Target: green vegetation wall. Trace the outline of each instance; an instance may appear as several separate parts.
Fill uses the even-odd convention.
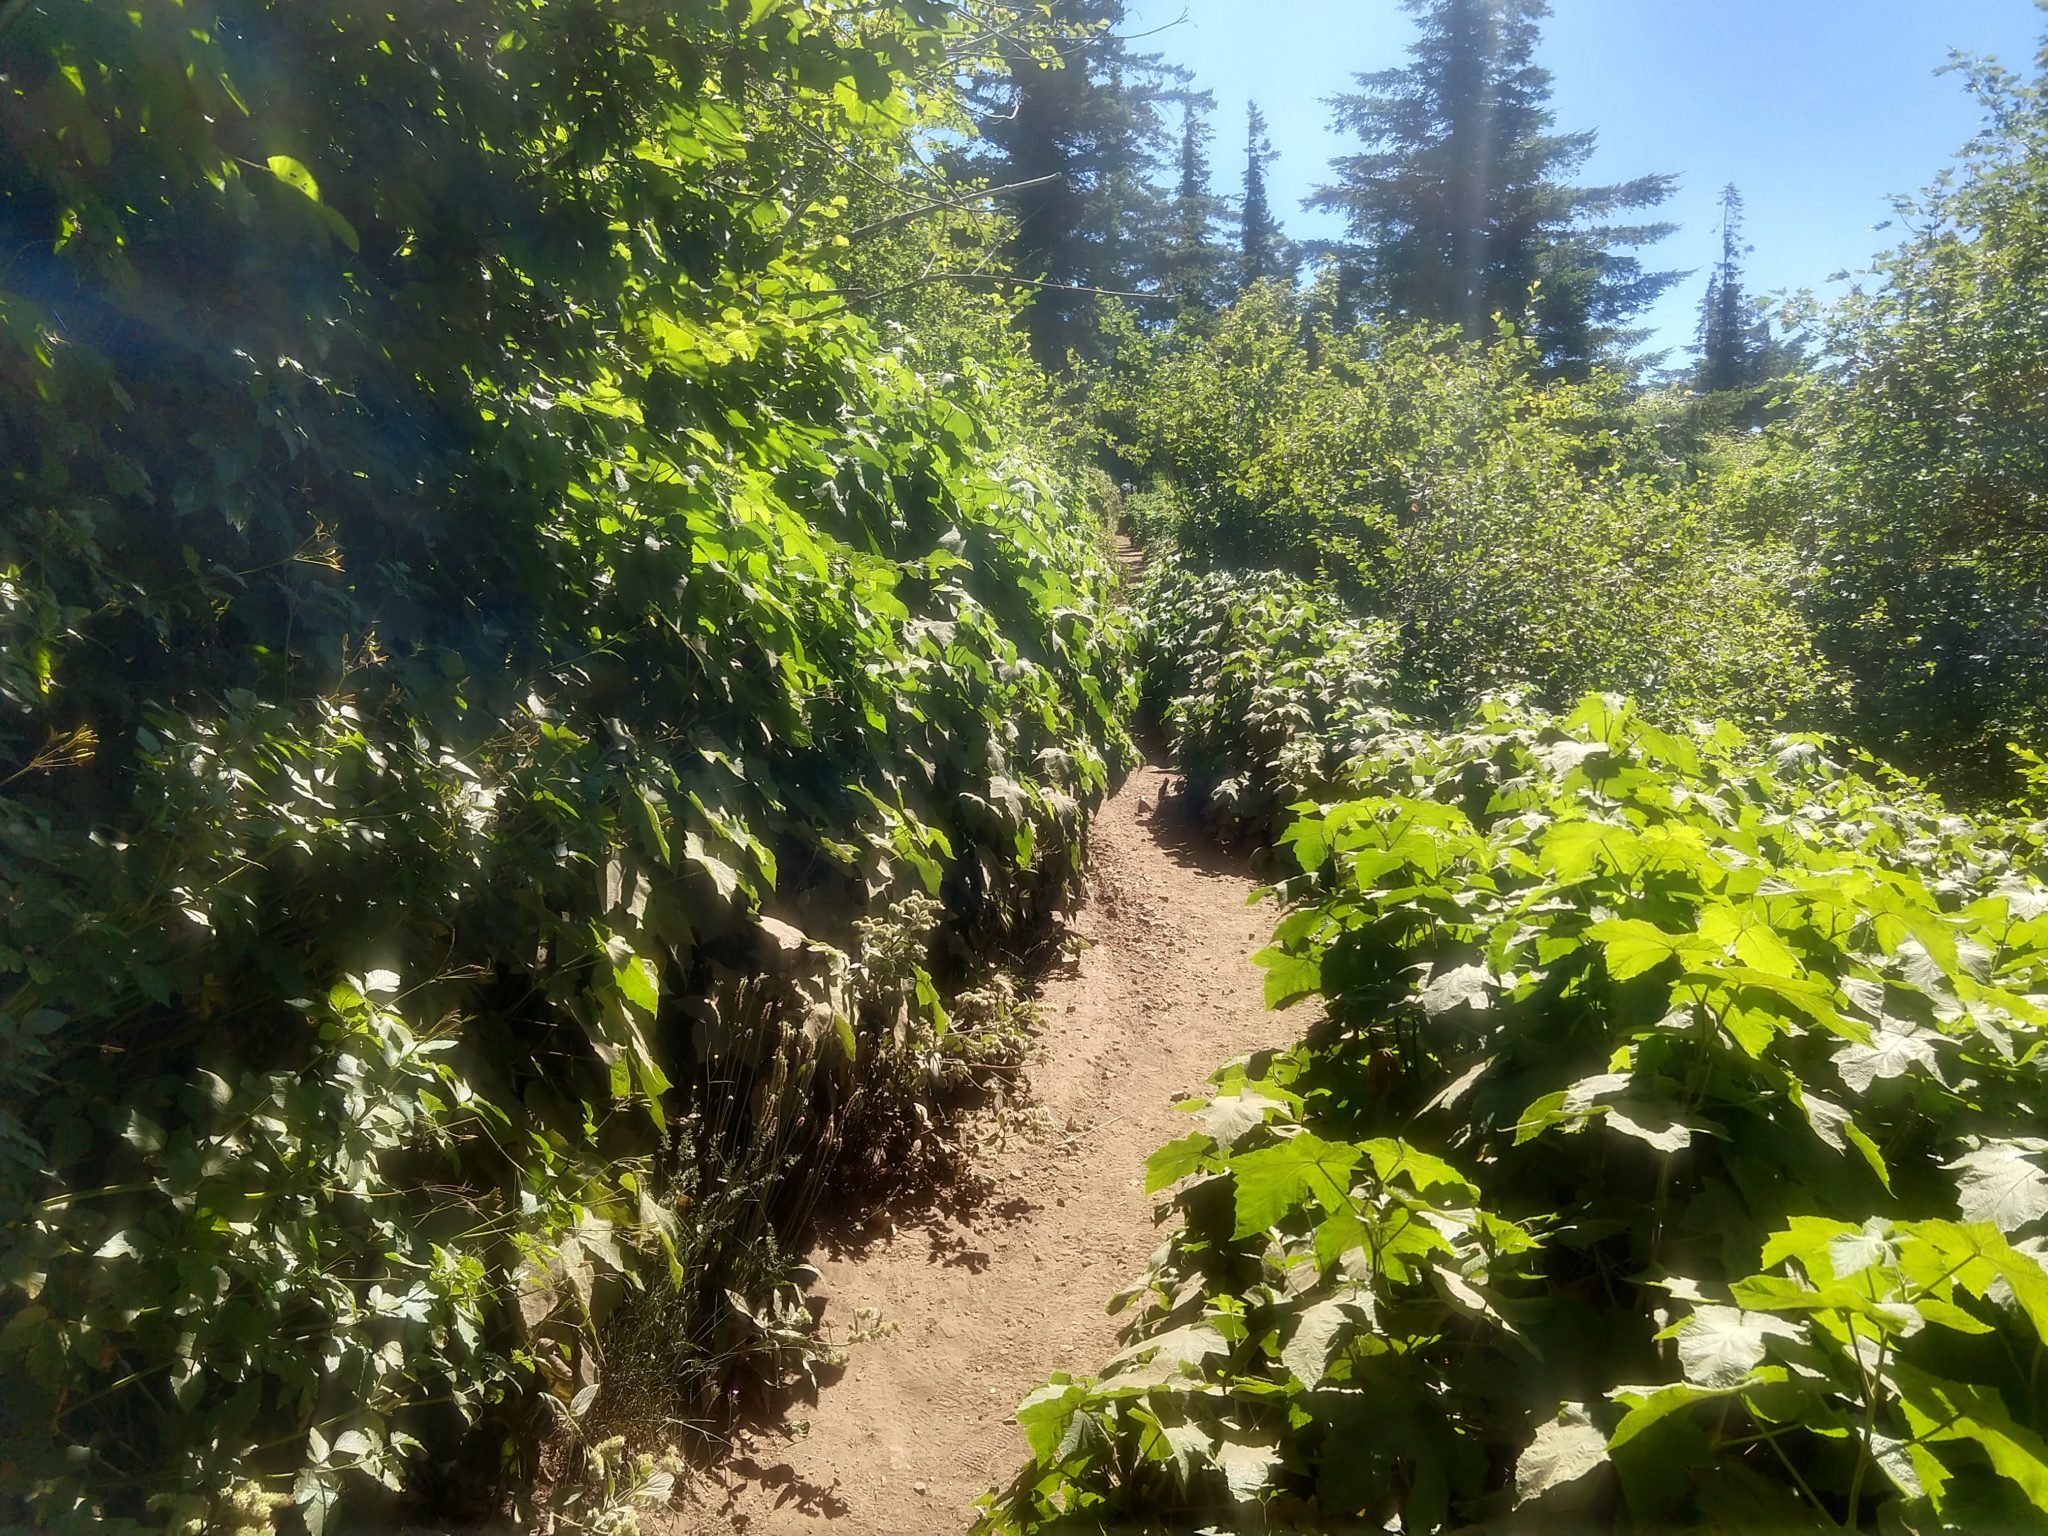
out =
[[[1229,1063],[1147,1167],[1168,1237],[1112,1308],[1126,1318],[1122,1346],[1089,1377],[1057,1372],[1019,1407],[1031,1455],[1009,1487],[985,1500],[987,1534],[1085,1530],[2018,1532],[2039,1529],[2048,1508],[2048,1443],[2041,1382],[2048,1323],[2048,1191],[2040,1061],[2048,1013],[2048,895],[2042,824],[1969,816],[1809,734],[1750,739],[1725,721],[1666,730],[1622,698],[1592,694],[1566,715],[1487,698],[1449,730],[1417,726],[1385,702],[1379,658],[1386,637],[1285,576],[1169,573],[1144,600],[1146,691],[1191,791],[1223,823],[1275,835],[1285,911],[1260,956],[1270,1003],[1309,1002],[1299,1044]]]
[[[1626,690],[1679,714],[1724,714],[1753,723],[1831,719],[1837,693],[1796,601],[1800,572],[1787,536],[1737,521],[1715,484],[1674,459],[1638,416],[1619,374],[1600,370],[1581,383],[1543,379],[1536,345],[1507,331],[1482,344],[1444,327],[1390,323],[1345,326],[1334,318],[1335,284],[1326,278],[1304,296],[1263,283],[1208,325],[1142,351],[1137,362],[1097,375],[1106,421],[1156,483],[1139,508],[1194,561],[1236,570],[1284,569],[1325,582],[1357,609],[1392,622],[1394,693],[1404,704],[1443,715],[1490,688],[1521,684],[1549,703],[1566,704],[1591,687]]]
[[[1980,60],[1969,75],[1986,126],[1928,193],[1898,202],[1906,239],[1876,265],[1877,280],[1852,294],[1825,319],[1831,368],[1812,388],[1776,494],[1810,548],[1817,577],[1812,601],[1826,644],[1857,680],[1860,729],[1872,746],[1904,765],[1977,791],[2011,786],[2010,740],[2048,746],[2048,415],[2044,415],[2041,369],[2048,329],[2048,85]]]
[[[39,1],[0,10],[0,1238],[0,1517],[47,1529],[161,1529],[220,1514],[237,1479],[285,1497],[313,1531],[406,1491],[460,1504],[492,1499],[505,1433],[543,1388],[565,1400],[603,1374],[586,1326],[640,1276],[678,1296],[709,1351],[733,1267],[795,1221],[821,1161],[882,1134],[942,1071],[946,992],[1066,896],[1092,805],[1123,761],[1129,684],[1092,531],[959,388],[939,390],[847,310],[831,271],[842,215],[820,171],[892,178],[966,34],[954,6],[550,0],[431,5]]]

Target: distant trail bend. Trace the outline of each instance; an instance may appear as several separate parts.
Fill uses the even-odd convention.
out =
[[[1198,1089],[1219,1063],[1299,1033],[1263,1007],[1260,974],[1249,962],[1269,926],[1244,904],[1256,881],[1165,796],[1168,774],[1147,764],[1098,813],[1086,898],[1073,926],[1084,947],[1038,989],[1046,1025],[1030,1078],[1040,1131],[1011,1130],[965,1185],[921,1210],[880,1218],[855,1239],[824,1240],[815,1253],[828,1324],[841,1334],[863,1308],[879,1311],[886,1333],[852,1348],[844,1375],[821,1390],[815,1407],[793,1406],[787,1427],[741,1441],[717,1488],[698,1488],[696,1508],[666,1517],[676,1536],[790,1536],[821,1531],[897,1536],[957,1536],[971,1521],[973,1500],[1020,1465],[1026,1446],[1012,1416],[1017,1401],[1054,1369],[1093,1370],[1114,1351],[1116,1328],[1104,1302],[1139,1275],[1159,1240],[1142,1183],[1145,1157],[1188,1127],[1172,1103]]]

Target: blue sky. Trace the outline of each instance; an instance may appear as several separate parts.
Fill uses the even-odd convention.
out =
[[[1975,129],[1978,115],[1957,77],[1935,75],[1953,49],[1996,55],[2013,68],[2029,69],[2047,18],[2033,0],[1554,0],[1540,59],[1554,73],[1554,103],[1561,129],[1597,128],[1601,146],[1584,176],[1607,182],[1657,170],[1679,175],[1680,189],[1664,210],[1682,229],[1648,254],[1658,267],[1699,270],[1646,316],[1664,347],[1689,344],[1706,269],[1718,252],[1716,201],[1723,183],[1736,182],[1747,202],[1748,280],[1752,291],[1825,287],[1831,273],[1861,268],[1893,238],[1875,227],[1889,217],[1888,195],[1925,186]],[[1397,0],[1131,0],[1126,35],[1168,28],[1132,45],[1188,66],[1217,98],[1216,190],[1233,195],[1240,186],[1245,100],[1258,99],[1282,157],[1271,173],[1273,200],[1291,235],[1334,233],[1327,216],[1306,214],[1298,205],[1343,145],[1329,130],[1322,98],[1349,88],[1353,73],[1401,64],[1412,26]]]

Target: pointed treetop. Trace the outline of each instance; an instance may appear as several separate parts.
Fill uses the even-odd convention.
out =
[[[1552,368],[1571,373],[1630,337],[1625,323],[1677,277],[1647,270],[1631,252],[1670,233],[1667,223],[1614,223],[1615,216],[1661,204],[1673,188],[1672,177],[1653,175],[1614,185],[1580,186],[1573,180],[1596,148],[1594,132],[1558,132],[1550,105],[1551,74],[1535,62],[1540,23],[1550,12],[1545,0],[1404,0],[1420,26],[1406,66],[1357,76],[1358,91],[1331,99],[1336,126],[1359,137],[1361,150],[1333,161],[1334,178],[1310,203],[1343,214],[1350,241],[1338,252],[1354,287],[1383,312],[1456,324],[1475,337],[1490,332],[1496,314],[1528,322]]]
[[[1266,121],[1256,101],[1248,102],[1246,157],[1240,219],[1239,290],[1263,280],[1293,277],[1298,266],[1272,210],[1267,189],[1265,170],[1277,157],[1269,138]]]

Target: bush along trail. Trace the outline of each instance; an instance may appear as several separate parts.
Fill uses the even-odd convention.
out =
[[[0,913],[0,1525],[50,1532],[385,1529],[411,1511],[483,1516],[531,1491],[543,1440],[585,1524],[627,1484],[658,1503],[670,1474],[583,1453],[594,1424],[717,1424],[732,1383],[781,1369],[788,1256],[827,1170],[901,1163],[939,1091],[983,1054],[944,1000],[979,986],[1074,890],[1086,821],[1128,758],[1129,646],[1093,520],[982,411],[998,389],[936,383],[845,306],[841,178],[889,188],[975,35],[947,6],[474,4],[411,17],[382,5],[78,3],[0,17],[0,198],[10,251],[0,303]]]
[[[1260,960],[1273,1004],[1321,1003],[1299,1040],[1226,1069],[1147,1164],[1170,1234],[1144,1275],[1118,1297],[1124,1345],[1094,1372],[1060,1371],[1023,1401],[1028,1463],[986,1506],[981,1531],[1465,1529],[2028,1531],[2047,1524],[2048,1145],[2038,1053],[2048,1017],[2048,905],[2041,826],[1962,816],[1869,760],[1840,758],[1813,736],[1753,740],[1730,726],[1661,726],[1612,695],[1551,715],[1502,697],[1481,701],[1450,729],[1423,729],[1382,707],[1374,637],[1291,577],[1165,571],[1151,588],[1144,622],[1148,689],[1165,710],[1176,759],[1230,827],[1276,838],[1297,870],[1274,889],[1287,910]]]

